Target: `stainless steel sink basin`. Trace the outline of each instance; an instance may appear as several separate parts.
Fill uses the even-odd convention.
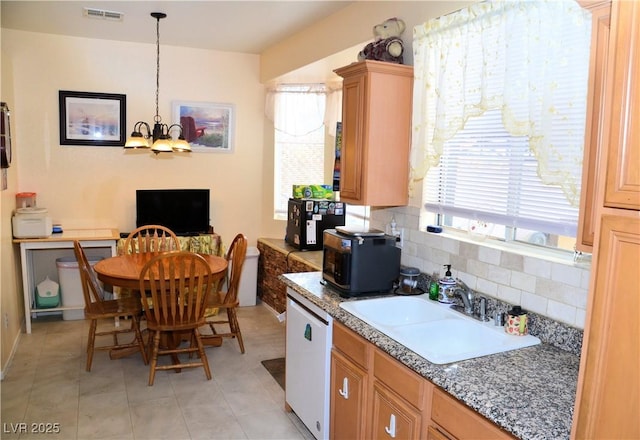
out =
[[[539,344],[541,340],[530,335],[522,336],[515,336],[505,333],[503,328],[494,326],[492,322],[483,323],[450,309],[450,306],[432,301],[425,295],[411,297],[391,297],[341,302],[340,307],[354,315],[386,335],[395,340],[434,364],[444,364],[517,349]]]

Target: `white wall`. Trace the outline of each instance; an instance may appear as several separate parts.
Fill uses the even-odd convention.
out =
[[[138,119],[152,124],[155,111],[155,45],[149,45],[3,30],[3,57],[11,59],[16,93],[13,105],[18,191],[37,192],[37,205],[48,208],[54,223],[61,223],[64,228],[111,227],[130,232],[135,226],[135,190],[145,188],[211,188],[211,225],[228,241],[238,232],[244,232],[255,243],[260,231],[260,185],[263,168],[263,87],[258,81],[258,56],[251,55],[161,46],[160,66],[160,114],[168,124],[172,121],[172,100],[233,103],[236,111],[235,144],[233,153],[192,153],[186,156],[168,154],[155,156],[146,151],[133,151],[115,147],[61,146],[59,142],[58,90],[122,93],[127,96],[127,136]]]
[[[236,111],[235,144],[233,153],[193,153],[188,157],[153,155],[149,152],[127,151],[117,147],[60,146],[59,140],[58,90],[68,90],[126,94],[127,100],[127,132],[131,131],[135,122],[141,119],[152,124],[155,111],[155,45],[77,38],[2,29],[2,100],[8,102],[11,109],[14,161],[8,172],[8,189],[1,193],[1,209],[0,236],[2,277],[1,281],[2,371],[7,368],[11,351],[20,338],[20,326],[24,317],[17,248],[12,244],[11,213],[15,206],[15,194],[24,191],[37,192],[37,205],[47,208],[54,222],[66,229],[79,228],[110,227],[125,232],[135,228],[135,190],[143,188],[211,188],[211,224],[227,244],[238,231],[246,234],[251,245],[261,234],[262,184],[264,140],[264,88],[259,81],[259,56],[253,55],[161,46],[160,89],[159,107],[163,122],[172,122],[172,100],[233,103]],[[4,313],[9,315],[9,325],[4,327]]]

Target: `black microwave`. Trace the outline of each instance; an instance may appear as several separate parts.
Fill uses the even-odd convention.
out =
[[[337,228],[324,230],[323,249],[323,260],[322,273],[324,281],[338,290],[341,296],[348,297],[391,292],[399,276],[401,255],[401,250],[396,245],[396,238],[377,230],[357,231],[344,228]]]

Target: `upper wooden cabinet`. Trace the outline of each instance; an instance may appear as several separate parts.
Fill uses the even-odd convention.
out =
[[[611,93],[610,120],[610,127],[608,139],[609,151],[604,199],[604,205],[608,207],[639,210],[640,206],[640,2],[636,1],[614,1],[618,13],[611,37],[613,42],[609,47],[611,63],[607,74],[611,76],[611,87],[606,91]]]
[[[594,241],[597,207],[596,196],[598,187],[603,176],[602,154],[604,154],[606,145],[602,136],[602,131],[604,102],[605,76],[607,64],[608,42],[610,30],[610,21],[611,1],[590,1],[581,3],[582,6],[590,11],[592,15],[592,26],[590,68],[587,101],[587,117],[585,131],[585,138],[581,192],[580,214],[576,244],[577,250],[591,253]]]
[[[337,74],[343,78],[343,87],[342,142],[340,164],[340,199],[350,204],[376,206],[400,206],[408,204],[409,157],[411,133],[413,66],[366,60],[335,70]]]

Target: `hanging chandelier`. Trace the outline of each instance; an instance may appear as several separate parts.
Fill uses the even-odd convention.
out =
[[[150,129],[150,125],[142,120],[135,123],[133,132],[126,142],[124,148],[126,149],[141,148],[149,148],[156,154],[164,152],[191,152],[191,145],[185,140],[183,133],[183,127],[179,124],[166,125],[162,123],[162,119],[159,113],[159,81],[160,59],[159,30],[159,21],[167,16],[165,13],[157,12],[153,12],[149,15],[156,19],[156,92],[155,96],[156,112],[154,119],[153,130]],[[172,131],[179,131],[177,139],[173,139]]]

